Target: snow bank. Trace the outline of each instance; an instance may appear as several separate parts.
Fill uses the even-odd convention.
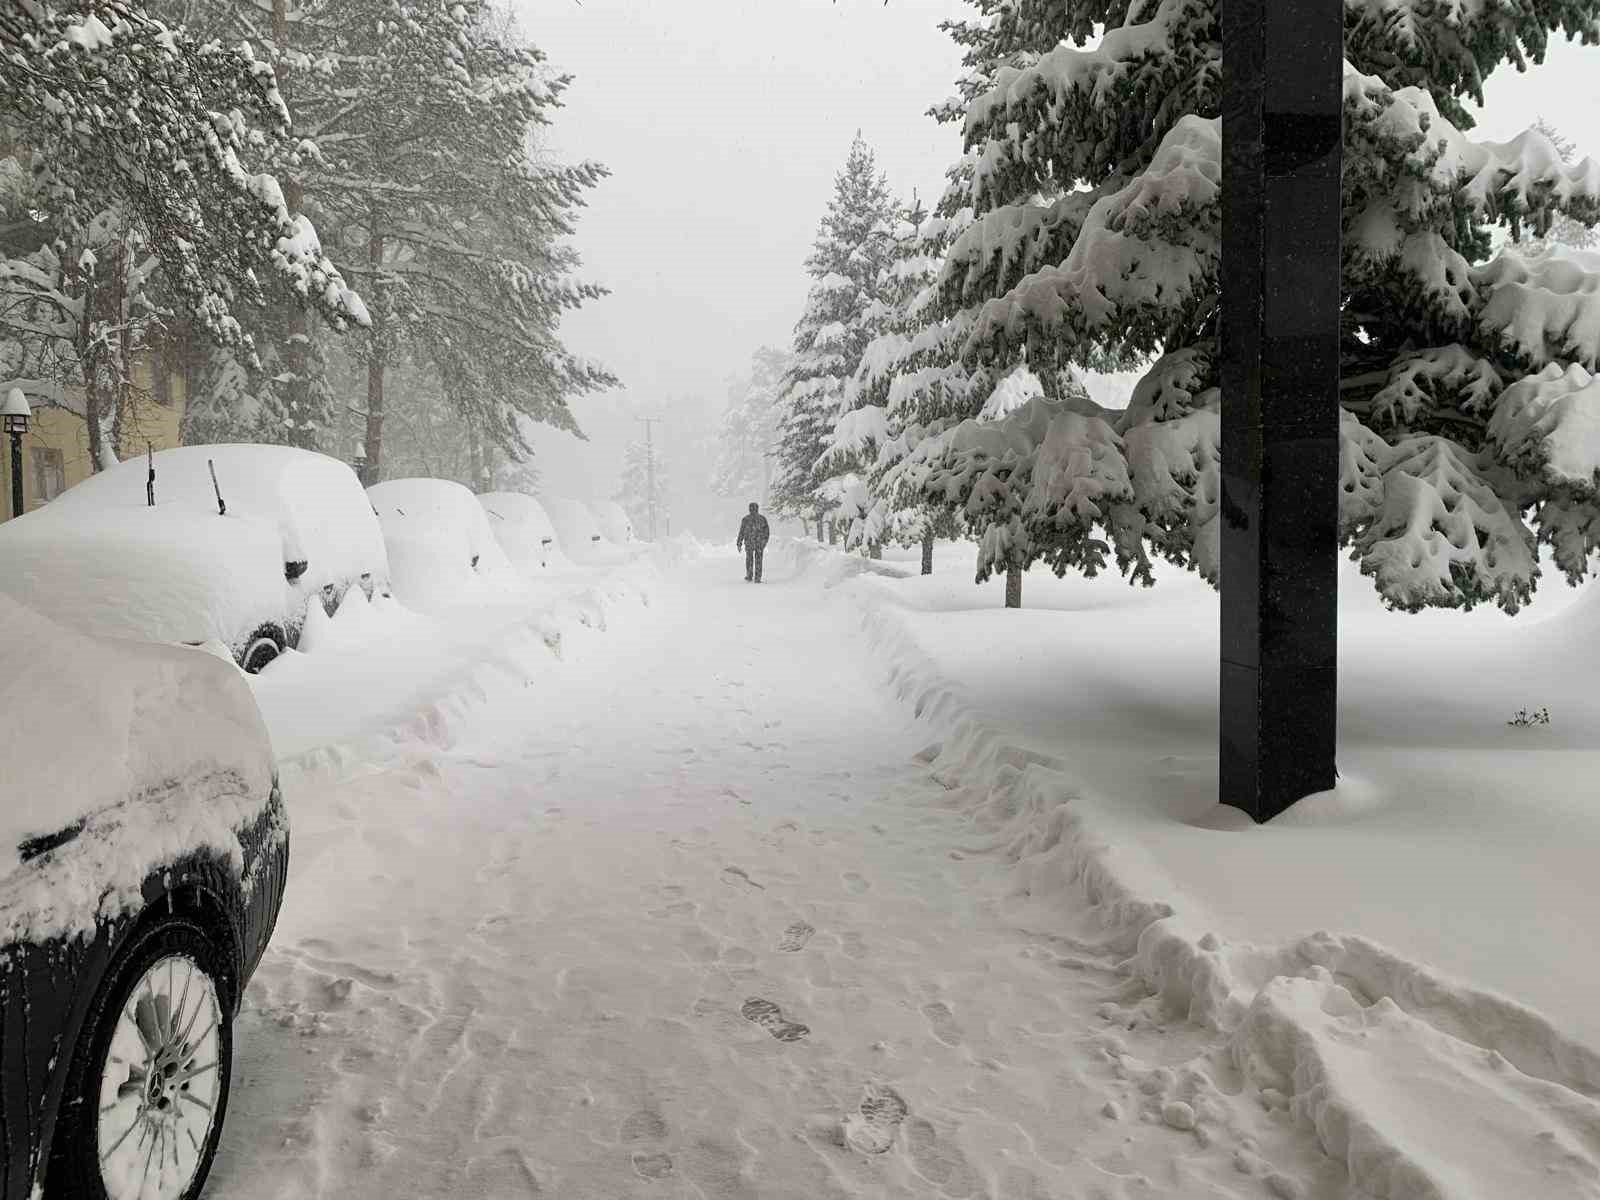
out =
[[[562,549],[555,528],[543,506],[533,497],[520,493],[497,492],[478,496],[498,543],[514,567],[526,577],[535,578],[571,568],[571,563]]]
[[[84,638],[9,600],[0,597],[0,712],[5,713],[8,749],[0,791],[0,945],[90,930],[96,921],[138,904],[142,880],[158,863],[199,847],[212,847],[242,866],[235,827],[257,814],[270,795],[273,763],[267,732],[243,678],[234,666],[200,650]],[[17,845],[26,839],[55,833],[86,819],[83,833],[52,853],[22,864]]]
[[[387,550],[394,593],[405,605],[421,612],[435,611],[464,601],[515,590],[521,579],[496,539],[484,510],[472,492],[454,481],[434,479],[404,479],[381,482],[366,490],[372,507],[376,512]]]
[[[476,596],[437,614],[419,614],[393,599],[381,598],[341,611],[318,628],[309,653],[288,653],[250,681],[285,771],[316,775],[341,772],[349,764],[379,761],[397,745],[418,741],[434,746],[450,746],[473,713],[501,689],[524,689],[551,655],[566,656],[574,640],[604,633],[619,612],[650,603],[662,571],[706,552],[704,547],[686,534],[624,564],[600,570],[573,570],[508,593]]]
[[[1121,954],[1152,995],[1156,1019],[1187,1018],[1214,1031],[1249,1091],[1314,1134],[1366,1193],[1386,1197],[1600,1196],[1600,1020],[1591,1003],[1600,981],[1592,927],[1592,875],[1600,834],[1592,793],[1600,706],[1587,682],[1600,624],[1600,599],[1586,593],[1511,622],[1496,613],[1389,615],[1345,564],[1341,605],[1341,785],[1261,828],[1216,801],[1216,595],[1183,575],[1138,592],[1117,581],[1028,575],[1021,612],[967,583],[970,547],[942,548],[945,571],[923,580],[843,568],[838,555],[805,542],[774,547],[816,582],[843,586],[896,691],[942,733],[929,767],[970,819],[976,846],[1012,863],[1007,906],[1030,929],[1058,924],[1067,892],[1093,906],[1093,926],[1064,932]],[[1549,705],[1552,726],[1508,726],[1515,710]]]

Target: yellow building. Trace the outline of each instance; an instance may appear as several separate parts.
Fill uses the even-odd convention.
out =
[[[29,432],[22,438],[24,510],[33,511],[92,473],[81,393],[69,388],[56,397],[30,394],[24,389],[34,413]],[[121,444],[115,448],[119,459],[143,454],[148,446],[157,450],[178,446],[186,396],[183,374],[175,370],[157,375],[150,359],[136,363],[130,401],[122,421]],[[12,488],[9,437],[0,448],[0,520],[10,519]]]

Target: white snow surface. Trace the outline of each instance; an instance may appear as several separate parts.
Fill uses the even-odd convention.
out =
[[[468,488],[449,480],[419,478],[384,481],[369,487],[366,493],[377,516],[387,551],[394,594],[406,607],[422,612],[437,612],[472,599],[502,595],[519,587],[521,579],[494,535],[483,507]]]
[[[484,510],[497,541],[514,567],[526,577],[535,578],[572,568],[561,546],[555,528],[543,506],[532,496],[514,492],[497,492],[480,495],[478,499]]]
[[[892,550],[879,562],[779,540],[760,588],[743,583],[738,557],[681,540],[622,565],[575,570],[522,593],[424,617],[386,599],[345,609],[251,682],[281,753],[297,840],[285,910],[241,1017],[232,1110],[210,1192],[227,1200],[293,1196],[791,1197],[1328,1200],[1600,1196],[1587,875],[1597,845],[1583,790],[1596,702],[1557,672],[1592,636],[1591,600],[1539,601],[1527,616],[1385,613],[1357,580],[1344,602],[1344,784],[1260,830],[1215,805],[1215,598],[1176,572],[1151,591],[1029,573],[1020,612],[969,582],[973,547],[942,544],[930,579]],[[1555,725],[1508,729],[1509,709],[1545,703]]]
[[[139,886],[151,869],[187,850],[211,845],[238,863],[236,825],[257,813],[270,794],[273,766],[269,737],[242,676],[233,665],[202,650],[86,638],[0,596],[0,712],[4,712],[8,747],[0,782],[0,945],[90,931],[97,916],[115,915],[137,900]],[[55,833],[86,817],[87,825],[76,839],[45,857],[20,864],[17,844],[26,838]]]
[[[1015,864],[1006,908],[1029,927],[1043,928],[1086,899],[1150,996],[1151,1016],[1192,1020],[1219,1039],[1205,1070],[1315,1138],[1348,1187],[1290,1172],[1282,1195],[1411,1197],[1600,1196],[1600,1026],[1590,1000],[1600,979],[1589,896],[1600,822],[1591,800],[1600,707],[1585,680],[1600,608],[1593,592],[1547,600],[1515,623],[1496,613],[1387,614],[1348,564],[1341,572],[1341,784],[1261,828],[1216,801],[1216,595],[1174,572],[1152,592],[1131,592],[1117,579],[1026,577],[1023,611],[1003,610],[998,585],[981,592],[969,583],[970,548],[934,578],[889,578],[799,543],[793,551],[827,581],[843,582],[898,691],[946,734],[932,765],[972,824],[973,842]],[[1551,726],[1508,726],[1516,711],[1549,705]]]

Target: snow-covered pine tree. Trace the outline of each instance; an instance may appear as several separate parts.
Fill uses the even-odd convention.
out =
[[[613,498],[626,512],[636,531],[643,537],[660,537],[670,526],[669,484],[666,464],[659,444],[649,448],[643,439],[633,439],[626,448],[623,469]]]
[[[569,400],[615,381],[602,367],[567,353],[558,337],[559,318],[601,291],[571,278],[577,260],[566,241],[584,192],[605,173],[595,163],[567,166],[531,152],[570,79],[554,73],[492,0],[274,0],[272,21],[255,0],[156,0],[222,40],[250,39],[268,48],[300,124],[318,138],[319,153],[303,152],[293,165],[298,200],[325,228],[337,231],[341,263],[372,295],[373,329],[353,346],[325,347],[329,360],[354,352],[365,371],[368,476],[377,479],[385,470],[386,383],[391,370],[407,362],[426,366],[437,375],[436,393],[448,412],[506,457],[525,455],[528,419],[574,430]],[[292,427],[326,418],[316,409],[319,330],[312,328],[309,347],[291,328],[274,328],[281,341],[278,370],[249,379],[254,394],[306,415]],[[245,372],[223,370],[214,407],[223,409]]]
[[[715,495],[767,505],[770,495],[774,452],[777,446],[779,417],[778,394],[790,365],[790,355],[776,347],[762,347],[753,354],[748,375],[731,381],[727,406],[718,433],[716,456],[710,482],[711,489]]]
[[[804,520],[825,521],[838,506],[838,486],[826,487],[829,476],[819,468],[842,403],[845,383],[855,373],[871,335],[866,316],[877,296],[881,272],[890,260],[894,203],[874,155],[857,133],[805,266],[813,282],[794,337],[794,360],[786,374],[779,401],[782,415],[772,499],[776,510]]]
[[[1578,432],[1600,411],[1600,257],[1582,251],[1530,258],[1513,245],[1490,257],[1491,226],[1542,233],[1562,213],[1588,226],[1600,219],[1600,164],[1566,164],[1548,137],[1531,130],[1504,144],[1470,139],[1464,99],[1481,100],[1481,81],[1500,65],[1538,61],[1553,34],[1600,42],[1591,0],[1555,0],[1535,6],[1349,5],[1346,19],[1342,534],[1387,602],[1403,609],[1493,602],[1514,613],[1537,584],[1536,537],[1550,543],[1568,580],[1583,579],[1600,538],[1600,446]],[[966,112],[975,221],[953,246],[940,285],[947,309],[982,305],[966,350],[975,361],[1007,361],[1021,350],[1039,375],[1094,364],[1095,353],[1154,356],[1126,413],[1106,412],[1083,400],[1037,399],[985,431],[972,424],[953,431],[926,481],[932,495],[987,494],[1013,531],[1039,545],[1056,568],[1100,569],[1111,553],[1131,577],[1149,582],[1153,553],[1217,579],[1219,398],[1216,359],[1220,238],[1220,30],[1216,0],[1169,0],[1108,6],[1096,0],[983,0],[986,38],[1016,54]],[[1094,49],[1082,48],[1101,20],[1109,28]]]
[[[254,364],[250,316],[276,291],[296,309],[315,308],[336,328],[367,320],[364,306],[324,253],[313,225],[289,209],[276,179],[264,170],[294,160],[304,149],[290,137],[289,117],[269,66],[237,42],[222,44],[161,23],[140,4],[104,1],[67,12],[45,2],[7,6],[0,14],[0,86],[9,133],[8,157],[21,166],[29,194],[25,221],[7,224],[0,275],[7,317],[0,329],[9,357],[32,363],[32,378],[82,392],[91,462],[98,468],[114,460],[133,379],[132,364],[145,352],[187,329]]]
[[[890,408],[891,393],[898,381],[915,372],[912,341],[922,326],[918,309],[938,272],[937,241],[926,227],[929,213],[916,198],[901,211],[901,222],[895,231],[890,260],[879,279],[879,294],[864,316],[871,337],[855,374],[846,382],[841,407],[822,460],[822,470],[842,478],[834,486],[847,520],[846,547],[876,549],[887,543],[905,546],[922,544],[924,573],[931,573],[933,538],[955,534],[955,523],[948,509],[885,485],[886,470],[901,458],[908,435],[905,404]]]

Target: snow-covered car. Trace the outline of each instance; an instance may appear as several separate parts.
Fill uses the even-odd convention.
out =
[[[389,570],[382,532],[357,478],[347,465],[326,455],[290,447],[232,444],[174,448],[119,464],[76,485],[39,510],[0,526],[0,591],[82,633],[156,641],[224,644],[246,671],[257,671],[297,641],[310,603],[320,603],[331,615],[349,587],[360,586],[368,596],[388,588]]]
[[[190,1199],[199,1193],[216,1149],[228,1101],[234,1023],[242,994],[271,937],[285,886],[289,825],[275,776],[272,749],[249,687],[231,664],[200,649],[83,637],[0,595],[0,704],[8,734],[0,819],[0,1197]]]
[[[536,577],[569,568],[570,564],[560,545],[554,525],[539,501],[523,493],[497,492],[477,496],[488,519],[496,540],[514,567],[526,577]]]
[[[380,523],[388,555],[394,595],[406,606],[426,612],[472,596],[514,587],[520,578],[496,539],[483,506],[469,489],[448,479],[416,478],[385,481],[368,488],[366,492]]]
[[[616,546],[627,545],[638,540],[632,521],[620,504],[613,501],[591,502],[589,507],[604,539]]]
[[[569,558],[575,562],[588,563],[607,556],[614,548],[605,535],[589,506],[580,501],[562,498],[544,497],[542,503],[555,527],[559,543]]]

